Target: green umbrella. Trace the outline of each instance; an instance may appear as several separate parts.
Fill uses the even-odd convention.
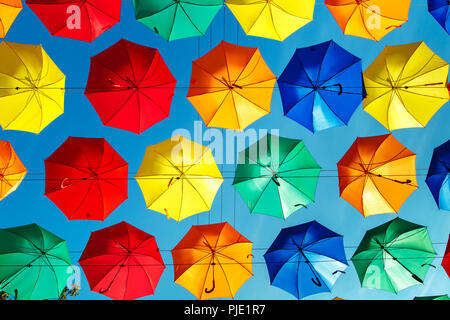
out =
[[[317,184],[321,169],[301,140],[290,139],[272,135],[268,135],[248,148],[240,152],[239,160],[233,185],[247,204],[252,213],[258,213],[286,219],[294,212],[314,202]]]
[[[0,290],[5,292],[19,300],[32,300],[57,299],[65,288],[69,279],[74,272],[66,243],[65,241],[45,230],[35,224],[6,229],[0,229]]]
[[[412,300],[450,300],[450,297],[447,295],[442,295],[438,296],[434,296],[420,297],[416,297]]]
[[[430,266],[436,255],[429,237],[428,231],[426,227],[409,222],[399,218],[393,220],[375,228],[367,231],[352,259],[362,285],[364,287],[386,290],[395,293],[414,285],[423,284],[426,274]]]
[[[204,35],[216,15],[223,6],[223,0],[133,0],[136,19],[146,25],[168,41],[191,37]]]

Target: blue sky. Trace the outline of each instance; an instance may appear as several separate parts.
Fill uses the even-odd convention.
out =
[[[265,60],[273,72],[279,76],[296,49],[332,39],[350,52],[362,59],[364,69],[372,62],[387,44],[393,45],[422,41],[446,61],[450,61],[450,42],[447,34],[427,11],[426,0],[412,0],[409,22],[391,33],[379,42],[343,35],[337,24],[321,0],[317,2],[314,20],[282,43],[265,39],[245,36],[228,9],[219,13],[207,35],[201,38],[192,38],[169,43],[135,20],[131,0],[123,0],[122,21],[90,44],[74,40],[52,37],[31,10],[26,6],[7,35],[7,41],[30,44],[42,44],[45,50],[67,76],[67,87],[84,87],[88,76],[90,57],[104,50],[122,38],[147,46],[158,48],[178,82],[170,117],[139,136],[120,130],[103,126],[95,111],[81,90],[67,90],[66,95],[65,113],[39,135],[21,132],[0,131],[0,139],[10,141],[31,174],[43,174],[45,159],[70,136],[87,137],[105,137],[129,164],[130,172],[137,171],[144,155],[145,147],[169,138],[175,129],[182,128],[192,131],[198,115],[186,97],[191,71],[191,62],[223,40],[240,45],[259,47]],[[16,192],[0,203],[0,227],[4,228],[32,223],[36,223],[67,240],[73,263],[77,262],[91,232],[120,222],[125,221],[155,236],[167,266],[154,295],[144,299],[196,299],[191,293],[173,282],[173,271],[170,251],[193,225],[227,221],[252,242],[257,249],[268,248],[281,228],[316,220],[334,231],[343,235],[348,260],[366,231],[394,218],[394,214],[382,215],[366,218],[339,196],[338,177],[322,177],[319,181],[315,204],[299,211],[285,221],[262,215],[250,215],[247,207],[231,186],[234,166],[226,164],[223,168],[225,181],[215,200],[210,217],[205,213],[179,222],[170,221],[164,216],[146,209],[143,197],[135,180],[129,180],[129,199],[103,222],[81,221],[68,221],[53,203],[44,196],[44,180],[27,178]],[[406,201],[398,214],[401,218],[427,226],[439,258],[443,256],[450,229],[450,211],[439,211],[425,183],[425,176],[433,150],[450,138],[450,109],[447,103],[433,118],[425,129],[406,129],[393,132],[394,136],[417,155],[419,189]],[[337,128],[313,134],[298,124],[284,116],[278,89],[273,94],[272,113],[251,125],[255,129],[279,129],[282,136],[304,140],[306,145],[324,170],[336,170],[336,164],[358,136],[371,136],[389,133],[384,127],[359,107],[347,127]],[[337,296],[346,299],[411,299],[416,296],[445,294],[450,292],[450,280],[440,265],[442,258],[433,261],[437,268],[430,268],[425,284],[406,289],[397,295],[382,291],[362,288],[351,261],[346,273],[339,278],[332,292],[311,296],[306,299],[331,299]],[[238,292],[234,299],[294,299],[290,294],[270,285],[266,266],[262,263],[264,250],[254,250],[254,276],[246,282]],[[80,299],[105,299],[102,295],[90,291],[86,278],[82,275]]]

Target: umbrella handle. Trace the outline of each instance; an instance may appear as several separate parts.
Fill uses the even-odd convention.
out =
[[[281,185],[276,178],[276,177],[273,176],[272,179],[275,184],[279,187],[281,186]]]
[[[210,293],[214,291],[215,289],[215,281],[213,278],[213,286],[210,290],[206,288],[205,289],[205,293],[209,294]]]
[[[311,278],[312,281],[316,286],[321,287],[322,285],[321,281],[317,278]]]
[[[334,274],[338,273],[346,274],[346,272],[341,270],[337,270],[333,272],[332,275],[336,275]]]
[[[427,265],[436,269],[436,266],[432,264],[428,263],[425,263],[420,266],[423,267]]]
[[[338,86],[340,91],[338,94],[338,95],[342,95],[343,93],[343,86],[341,84],[337,84],[334,86]]]

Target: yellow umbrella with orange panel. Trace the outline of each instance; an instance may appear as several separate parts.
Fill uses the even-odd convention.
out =
[[[24,178],[27,172],[27,170],[17,155],[10,143],[5,141],[0,141],[0,201],[16,190]]]
[[[20,12],[23,8],[21,0],[0,0],[0,38],[4,38],[16,18]]]

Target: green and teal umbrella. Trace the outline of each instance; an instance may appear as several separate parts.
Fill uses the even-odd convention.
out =
[[[409,222],[400,218],[396,218],[367,232],[356,251],[352,259],[362,285],[364,287],[386,290],[395,293],[414,285],[423,284],[426,274],[432,262],[436,256],[426,227]]]
[[[268,135],[248,148],[240,152],[234,181],[233,185],[244,200],[252,213],[263,214],[285,219],[298,210],[305,207],[314,201],[317,184],[321,169],[306,147],[303,141],[299,140],[280,137],[273,135]]]
[[[146,25],[168,41],[204,35],[215,17],[224,4],[222,0],[133,0],[133,7],[134,5],[136,19]]]
[[[65,288],[69,279],[73,274],[73,269],[67,246],[65,241],[35,224],[6,229],[0,229],[0,290],[5,292],[19,300],[34,300],[57,299]]]
[[[432,296],[420,297],[416,297],[412,300],[446,300],[444,301],[450,300],[450,297],[447,295],[442,295],[438,296]]]

